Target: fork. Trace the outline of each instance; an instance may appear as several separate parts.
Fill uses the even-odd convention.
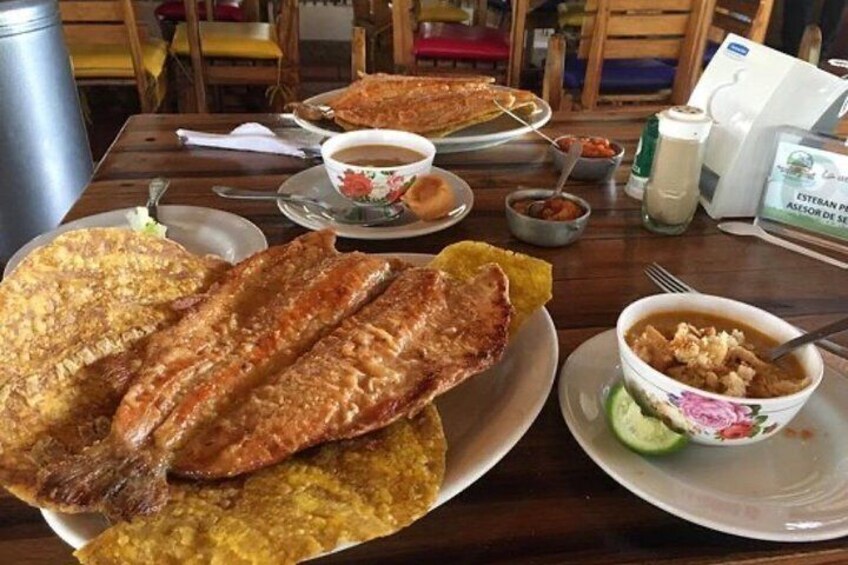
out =
[[[689,293],[698,294],[698,291],[668,271],[657,263],[653,263],[644,270],[647,277],[662,290],[667,293]],[[848,348],[826,339],[816,341],[816,343],[819,347],[841,357],[848,359]],[[801,332],[805,330],[798,328]]]

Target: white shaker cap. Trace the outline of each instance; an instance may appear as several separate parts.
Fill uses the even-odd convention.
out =
[[[709,134],[712,122],[703,110],[695,107],[682,105],[669,108],[659,113],[659,132],[661,136],[697,141],[704,141]]]

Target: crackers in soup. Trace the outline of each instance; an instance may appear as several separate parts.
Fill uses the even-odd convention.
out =
[[[719,316],[698,312],[676,311],[654,314],[638,322],[627,332],[626,340],[636,355],[655,369],[683,383],[706,391],[735,397],[770,398],[792,394],[806,387],[811,380],[805,376],[802,366],[795,356],[788,355],[774,362],[765,361],[764,352],[778,345],[778,341],[740,322]]]

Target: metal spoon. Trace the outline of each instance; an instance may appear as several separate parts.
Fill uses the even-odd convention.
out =
[[[562,171],[552,196],[548,199],[532,202],[527,209],[527,214],[532,217],[540,218],[546,202],[560,198],[566,182],[582,153],[582,144],[579,140],[574,139],[570,146],[568,151],[565,156]]]
[[[344,207],[340,208],[331,206],[321,201],[301,196],[238,189],[224,186],[213,186],[211,190],[219,196],[230,199],[270,201],[281,201],[298,205],[316,210],[322,218],[341,224],[356,225],[367,227],[388,223],[400,217],[404,211],[404,206],[397,204],[377,208],[356,206]]]
[[[774,361],[793,350],[806,344],[814,342],[836,333],[848,330],[848,318],[844,318],[811,331],[778,346],[765,353],[765,357],[769,360]]]
[[[757,225],[744,222],[733,221],[719,223],[717,228],[726,233],[742,236],[752,236],[757,237],[767,242],[824,262],[843,269],[848,269],[848,263],[843,262],[823,254],[775,236],[767,232],[761,227]]]
[[[148,199],[146,205],[149,216],[155,221],[159,222],[158,213],[158,205],[159,201],[169,187],[170,181],[162,177],[158,177],[151,180],[148,187]]]
[[[502,105],[496,100],[492,100],[499,109],[513,118],[517,121],[528,127],[535,133],[546,140],[552,145],[557,146],[557,143],[551,138],[542,132],[533,125],[528,122],[513,112]]]

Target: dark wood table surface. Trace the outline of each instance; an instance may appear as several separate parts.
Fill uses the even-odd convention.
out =
[[[481,240],[546,259],[554,265],[554,299],[547,307],[556,324],[562,361],[585,339],[614,326],[618,314],[629,302],[657,291],[642,273],[650,262],[658,262],[702,291],[744,300],[808,327],[848,314],[848,278],[844,271],[756,240],[724,236],[704,213],[699,213],[684,236],[659,237],[641,229],[639,203],[623,194],[630,159],[619,169],[615,183],[605,185],[570,183],[569,190],[589,200],[594,212],[582,240],[569,247],[549,250],[522,244],[509,235],[504,215],[504,197],[519,185],[550,187],[557,177],[542,140],[530,136],[490,150],[437,157],[436,164],[463,176],[475,190],[474,211],[459,224],[440,233],[415,239],[381,242],[340,240],[340,249],[435,253],[449,243],[466,239]],[[585,455],[565,426],[554,389],[530,431],[498,465],[457,497],[396,535],[367,543],[324,560],[328,563],[487,563],[504,562],[605,564],[610,563],[848,563],[848,538],[824,542],[791,544],[756,541],[711,531],[664,512],[619,486]],[[223,133],[248,120],[279,128],[287,125],[274,115],[144,115],[131,118],[99,165],[92,182],[66,219],[144,203],[148,181],[155,176],[167,176],[172,182],[163,204],[189,204],[227,209],[260,225],[271,245],[286,242],[304,231],[286,222],[273,203],[224,201],[209,193],[213,184],[271,190],[307,164],[297,159],[264,154],[181,148],[173,131],[179,127]],[[0,499],[0,563],[65,563],[73,561],[70,550],[45,524],[38,511],[5,494]],[[545,130],[550,134],[602,135],[624,143],[631,158],[642,128],[641,115],[604,113],[558,116]]]

